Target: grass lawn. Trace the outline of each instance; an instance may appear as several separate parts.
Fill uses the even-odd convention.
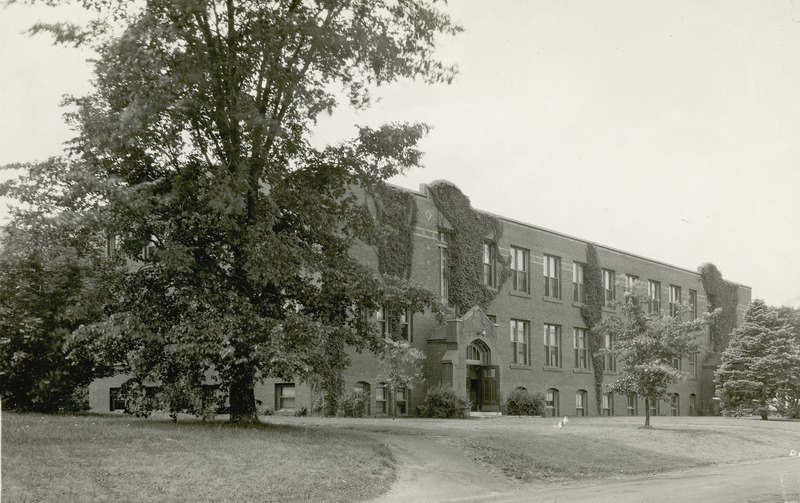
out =
[[[654,417],[654,429],[640,429],[643,418],[572,418],[565,429],[552,428],[552,420],[516,418],[507,418],[510,428],[455,440],[475,459],[489,466],[494,466],[508,476],[526,482],[546,480],[561,482],[595,478],[619,478],[688,468],[711,464],[744,462],[789,456],[791,449],[800,446],[800,423],[794,422],[706,417]]]
[[[273,426],[236,427],[221,423],[206,424],[198,422],[173,424],[168,421],[143,420],[124,416],[88,416],[17,414],[4,412],[2,416],[2,501],[15,502],[152,501],[191,502],[257,501],[261,502],[358,501],[372,498],[388,490],[395,477],[394,461],[388,448],[374,441],[344,430],[311,429],[298,426]]]
[[[552,427],[556,420],[530,417],[508,417],[462,420],[401,419],[395,421],[300,418],[278,419],[284,424],[318,425],[324,428],[335,427],[428,436],[432,439],[458,446],[470,457],[498,473],[522,482],[563,482],[593,479],[615,479],[721,463],[735,463],[789,456],[791,449],[800,450],[800,422],[776,420],[764,421],[748,418],[698,417],[659,417],[652,418],[653,429],[646,430],[638,428],[644,423],[644,417],[612,417],[570,418],[566,428],[560,429]]]

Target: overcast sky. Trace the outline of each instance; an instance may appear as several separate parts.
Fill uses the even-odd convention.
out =
[[[355,124],[375,126],[388,121],[423,121],[435,127],[423,144],[426,167],[391,181],[408,189],[442,178],[459,185],[474,207],[693,270],[705,261],[714,262],[726,278],[753,287],[754,296],[774,305],[800,300],[800,237],[796,228],[800,205],[800,0],[795,8],[790,0],[646,1],[506,1],[452,0],[447,9],[466,31],[441,43],[441,58],[459,65],[460,73],[453,85],[427,86],[407,82],[379,91],[382,101],[365,114],[342,109],[320,121],[316,142],[321,144],[353,136]],[[88,54],[51,46],[48,39],[20,34],[24,27],[54,14],[17,5],[0,11],[0,164],[45,158],[59,153],[70,132],[63,124],[58,106],[62,93],[83,94],[88,90]]]

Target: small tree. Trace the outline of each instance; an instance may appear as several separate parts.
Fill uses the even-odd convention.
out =
[[[383,353],[380,359],[380,368],[377,380],[384,382],[388,393],[387,402],[392,419],[396,418],[396,391],[402,387],[411,390],[423,381],[421,362],[425,356],[420,350],[411,346],[405,341],[386,339]]]
[[[626,289],[624,302],[620,304],[622,316],[606,318],[594,329],[601,337],[610,332],[616,340],[613,350],[615,355],[622,363],[617,380],[608,387],[613,391],[626,394],[635,393],[645,399],[645,428],[650,428],[650,402],[666,397],[668,387],[686,376],[671,365],[673,359],[691,355],[698,347],[698,338],[711,315],[694,320],[682,321],[685,310],[680,310],[675,317],[663,315],[649,315],[645,310],[649,299],[646,292],[638,288]]]
[[[760,300],[755,300],[749,306],[743,323],[732,332],[729,347],[723,352],[721,364],[715,374],[715,383],[725,411],[740,410],[759,413],[762,420],[768,420],[769,405],[781,394],[783,398],[787,391],[795,388],[797,373],[800,368],[800,356],[798,345],[786,320]]]

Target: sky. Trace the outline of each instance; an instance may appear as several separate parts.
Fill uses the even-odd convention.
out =
[[[411,189],[442,178],[457,184],[476,208],[692,270],[705,262],[714,262],[726,279],[753,287],[753,296],[773,305],[800,304],[800,234],[797,223],[800,206],[800,0],[705,0],[652,1],[592,0],[452,0],[445,8],[465,30],[458,36],[441,38],[438,57],[459,67],[459,74],[450,86],[405,82],[377,90],[380,100],[371,110],[357,113],[343,107],[320,119],[314,140],[319,146],[354,136],[357,125],[377,126],[390,121],[423,121],[434,128],[421,144],[425,165],[390,181]],[[88,93],[91,70],[86,52],[52,46],[47,36],[30,37],[22,32],[34,22],[66,16],[80,19],[81,13],[11,5],[0,10],[0,146],[0,164],[44,159],[59,153],[72,134],[62,121],[61,95]]]

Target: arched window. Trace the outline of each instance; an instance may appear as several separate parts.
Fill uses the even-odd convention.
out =
[[[671,415],[674,416],[679,416],[680,414],[679,402],[680,398],[678,393],[675,393],[670,396],[671,401],[670,405]]]
[[[586,416],[587,398],[588,393],[584,390],[578,390],[575,397],[576,405],[576,416]]]
[[[354,386],[354,391],[362,394],[364,398],[364,407],[363,412],[365,416],[370,416],[371,396],[369,383],[361,381],[362,382],[357,382]]]
[[[690,394],[689,401],[689,414],[692,415],[696,415],[697,413],[696,399],[696,395],[694,394]]]
[[[490,351],[483,341],[475,340],[466,347],[466,360],[468,365],[491,365],[491,360]]]
[[[559,416],[559,393],[557,389],[552,388],[547,390],[546,395],[546,404],[545,402],[546,415],[549,417],[554,417]]]

